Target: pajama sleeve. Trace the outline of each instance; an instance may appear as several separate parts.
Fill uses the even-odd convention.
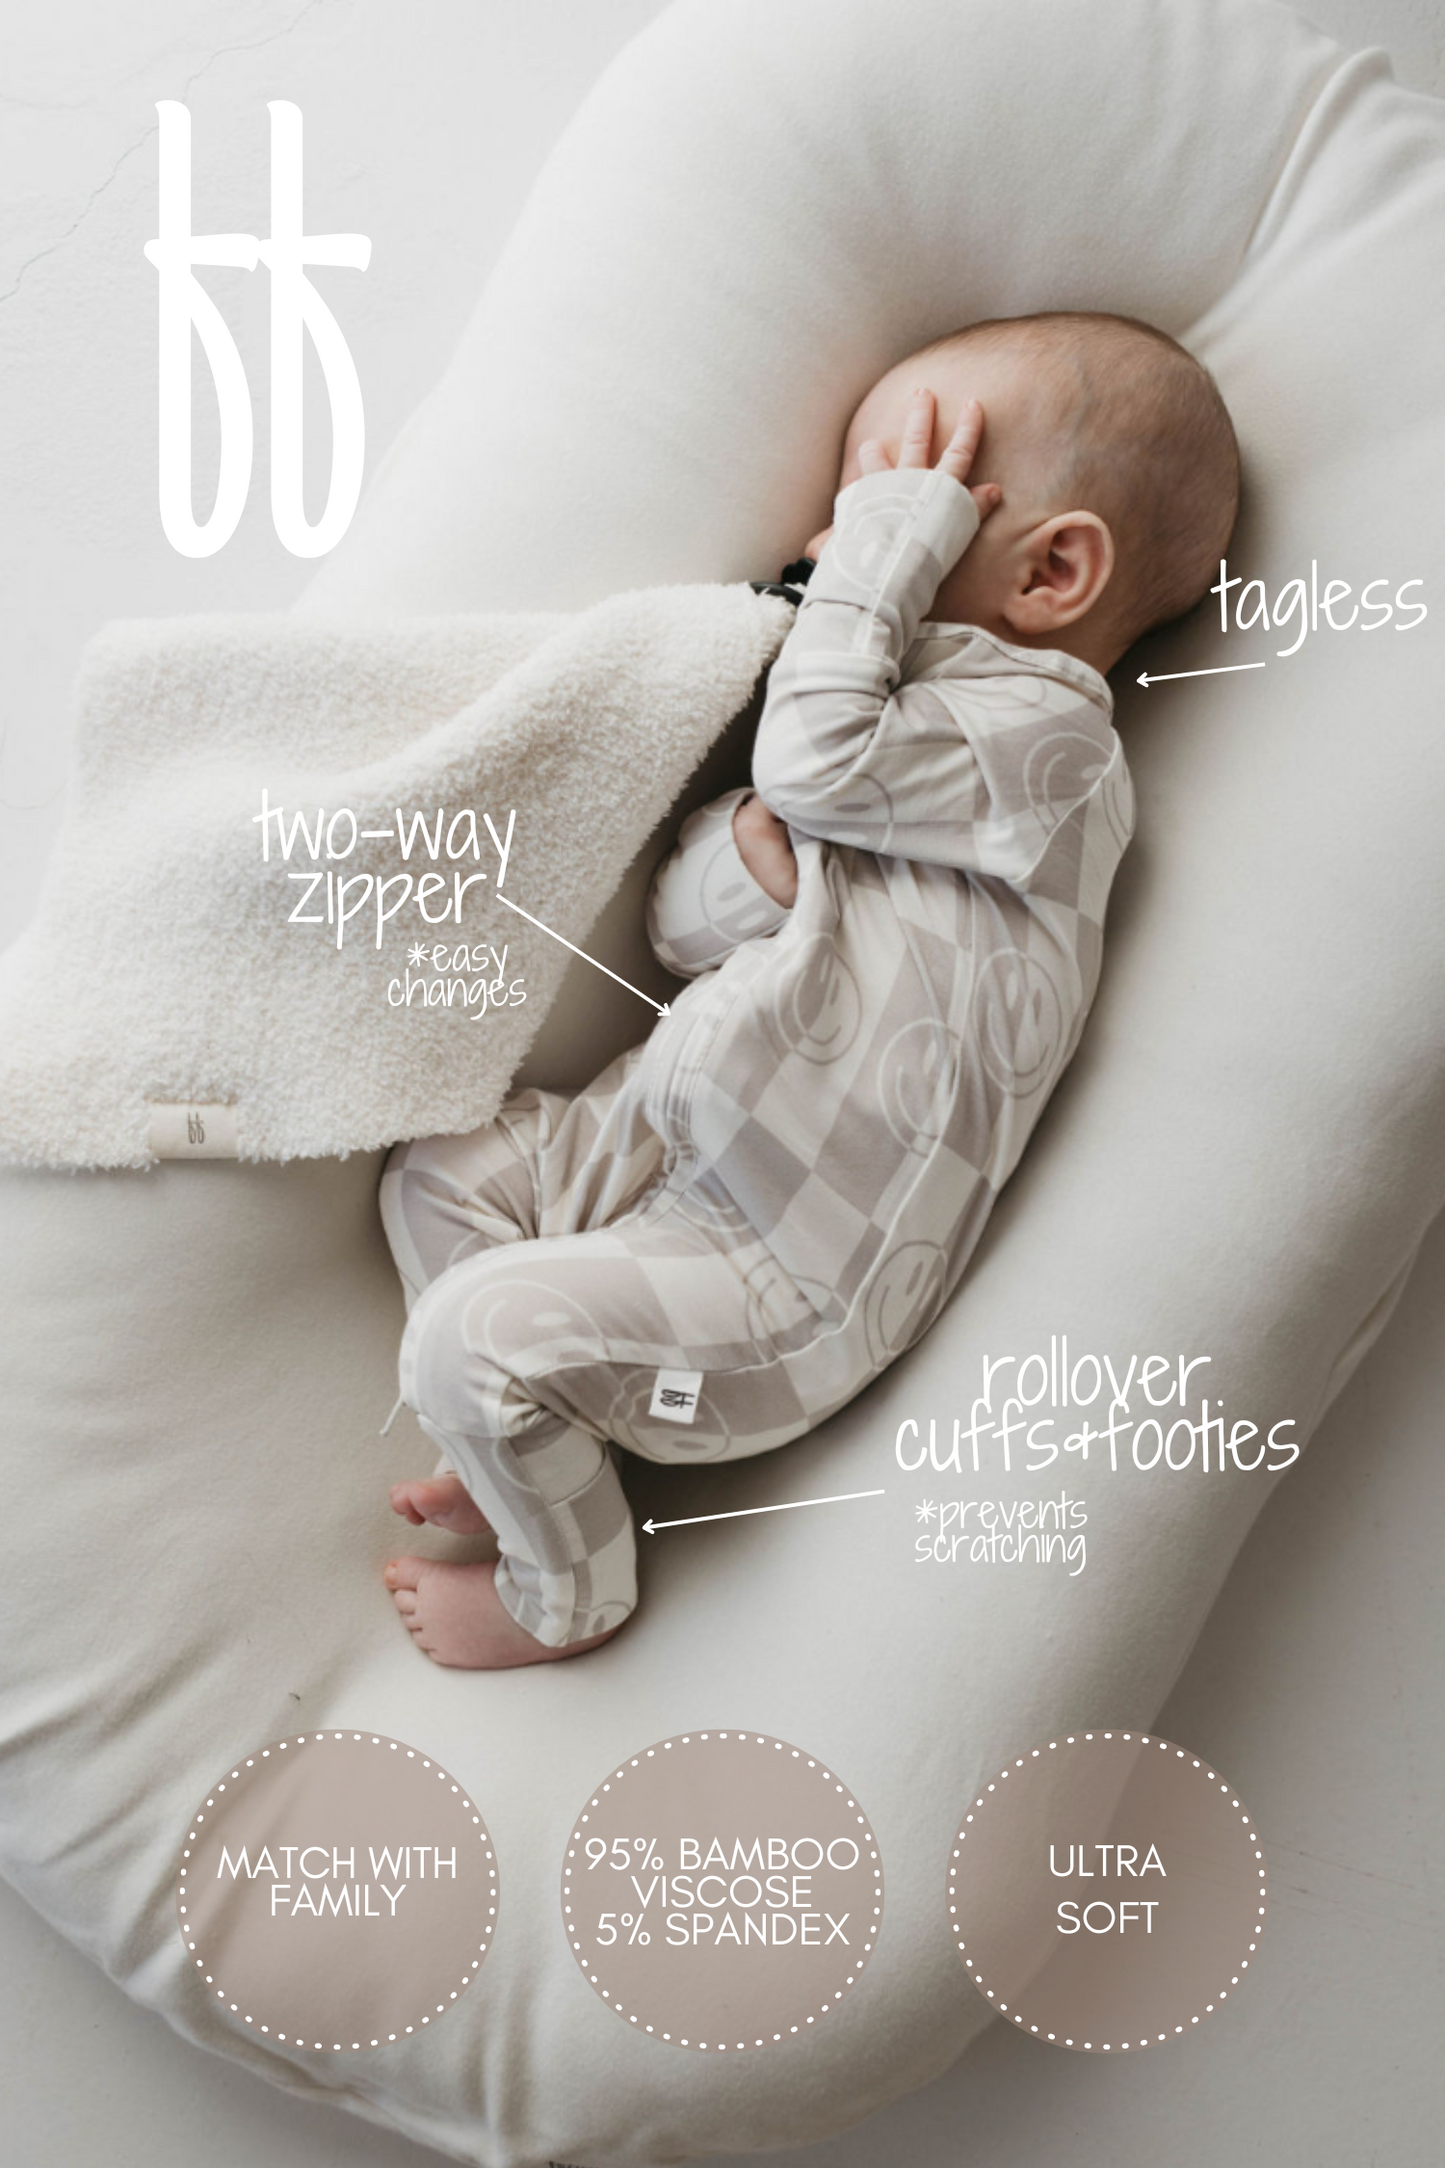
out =
[[[646,924],[650,943],[662,964],[679,977],[693,977],[719,964],[745,940],[773,932],[788,916],[788,908],[772,899],[744,866],[733,835],[733,815],[739,803],[751,794],[740,788],[703,807],[684,822],[677,843],[654,876],[647,903]]]
[[[1092,795],[1121,753],[1106,685],[1086,690],[1079,666],[1041,651],[1037,667],[1010,668],[1007,650],[979,635],[987,664],[952,675],[943,667],[902,682],[902,662],[943,579],[972,540],[980,521],[970,492],[941,468],[909,468],[862,475],[837,495],[834,525],[772,671],[754,750],[754,781],[763,801],[795,830],[826,841],[1000,878],[1026,890],[1066,817]]]

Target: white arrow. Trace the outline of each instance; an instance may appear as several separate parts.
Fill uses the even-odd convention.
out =
[[[663,1522],[656,1522],[650,1519],[643,1524],[645,1531],[650,1534],[662,1528],[692,1525],[704,1522],[798,1508],[798,1507],[839,1502],[885,1494],[882,1489],[846,1494],[838,1494],[828,1497],[786,1502],[782,1504],[757,1507]]]
[[[1217,666],[1207,669],[1169,673],[1157,673],[1152,676],[1146,672],[1140,674],[1135,682],[1146,688],[1152,684],[1168,680],[1195,677],[1200,675],[1225,674],[1235,671],[1266,667],[1264,660],[1229,666]]]
[[[598,970],[603,972],[654,1008],[661,1017],[670,1014],[670,1004],[657,1002],[622,977],[525,911],[522,907],[498,892],[497,899],[522,916],[535,926]]]

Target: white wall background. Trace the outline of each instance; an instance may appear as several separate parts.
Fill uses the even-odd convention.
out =
[[[265,499],[265,283],[210,272],[258,392],[256,480],[240,530],[220,558],[184,561],[164,541],[155,508],[155,279],[140,250],[155,231],[156,98],[181,98],[193,114],[195,231],[268,229],[268,97],[293,98],[306,118],[306,230],[369,232],[372,269],[317,275],[341,319],[365,389],[372,462],[439,372],[540,162],[592,78],[659,6],[656,0],[59,0],[0,32],[0,946],[22,926],[61,811],[69,685],[81,643],[108,616],[287,607],[309,575],[275,540]],[[1435,2168],[1445,2156],[1445,1903],[1442,1899],[1445,1625],[1437,1531],[1445,1531],[1445,1226],[1429,1242],[1401,1311],[1297,1472],[1267,1506],[1160,1725],[1230,1772],[1264,1831],[1272,1872],[1270,1933],[1250,1993],[1180,2048],[1112,2067],[994,2030],[958,2071],[845,2140],[790,2157],[823,2168],[861,2168],[891,2155],[917,2168],[1118,2168],[1268,2163],[1274,2168]],[[299,2107],[239,2070],[183,2046],[0,1889],[0,2138],[7,2157],[53,2168],[161,2168],[203,2160],[212,2168],[404,2168],[436,2157],[333,2112]],[[1318,0],[1307,12],[1350,44],[1384,44],[1404,82],[1445,94],[1445,0]],[[204,504],[214,452],[198,412],[197,494]],[[323,422],[314,451],[316,516],[328,453]]]

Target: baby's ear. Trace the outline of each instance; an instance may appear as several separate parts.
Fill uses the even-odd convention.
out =
[[[1013,598],[1006,613],[1021,630],[1042,633],[1068,625],[1083,616],[1099,598],[1113,573],[1115,558],[1113,538],[1105,522],[1096,515],[1082,510],[1054,516],[1033,532],[1026,544],[1027,583]]]

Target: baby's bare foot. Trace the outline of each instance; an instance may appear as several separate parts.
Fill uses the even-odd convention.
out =
[[[505,1609],[494,1587],[495,1560],[463,1565],[408,1555],[390,1560],[383,1576],[404,1622],[421,1651],[443,1666],[466,1668],[506,1668],[567,1657],[589,1650],[610,1638],[617,1628],[562,1647],[545,1646],[520,1627]]]
[[[428,1479],[414,1479],[392,1485],[389,1493],[392,1510],[415,1526],[431,1524],[461,1535],[488,1533],[491,1526],[454,1473]]]

